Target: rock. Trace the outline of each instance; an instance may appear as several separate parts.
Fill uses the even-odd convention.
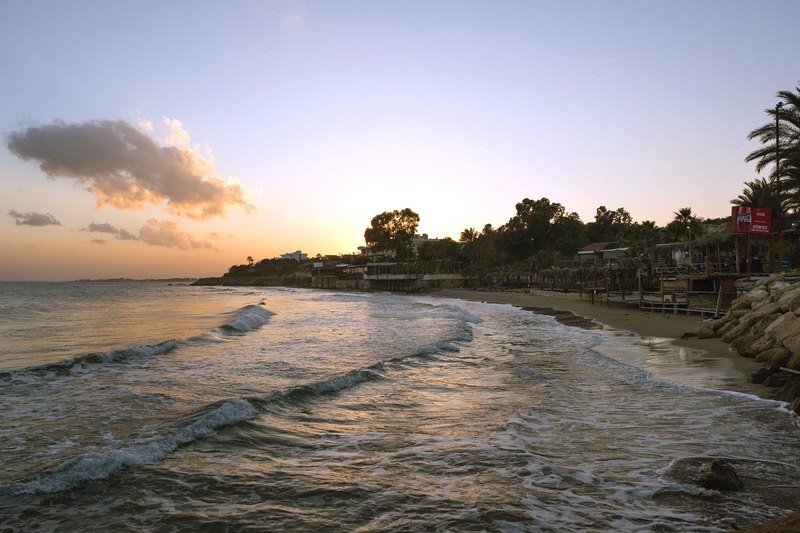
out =
[[[791,337],[785,338],[782,343],[785,348],[794,356],[800,357],[800,335]],[[798,360],[798,364],[789,368],[800,369],[800,360]],[[800,317],[796,320],[800,322]]]
[[[717,333],[712,328],[705,324],[701,324],[696,331],[696,336],[700,339],[705,339],[718,337]]]
[[[727,324],[730,319],[727,315],[722,315],[724,316],[717,319],[708,319],[703,321],[702,325],[709,328],[714,331],[717,331],[726,324]]]
[[[773,347],[763,351],[759,353],[755,356],[755,360],[759,362],[763,362],[768,363],[776,357],[780,357],[786,355],[788,360],[789,353],[782,347]]]
[[[781,342],[787,337],[795,335],[800,335],[800,321],[793,312],[786,312],[775,320],[764,330],[764,334],[768,335],[774,338],[776,341]]]
[[[753,345],[760,337],[752,331],[748,329],[747,331],[738,337],[730,341],[731,347],[739,353],[743,357],[755,357],[759,350],[754,350]]]
[[[775,346],[775,340],[767,336],[750,334],[732,342],[731,345],[740,355],[747,357],[754,357],[771,349]]]
[[[800,414],[800,397],[797,397],[790,403],[789,410],[797,414]]]
[[[769,291],[771,299],[775,300],[779,299],[781,294],[786,290],[793,285],[783,280],[775,280],[769,284]]]
[[[749,325],[745,323],[740,323],[722,335],[722,339],[724,342],[731,343],[735,340],[743,336],[751,331],[751,329]]]
[[[751,308],[755,308],[762,304],[769,296],[769,292],[762,288],[758,288],[750,291],[741,297],[742,302],[748,304]]]
[[[751,376],[750,381],[755,384],[761,384],[774,373],[765,368],[762,368],[752,373]]]
[[[800,370],[800,353],[793,352],[790,358],[787,362],[785,366],[788,368],[795,370]]]
[[[740,480],[734,468],[728,463],[722,460],[713,459],[706,467],[700,475],[699,483],[703,488],[721,491],[736,491],[740,490],[744,487],[744,483]]]
[[[762,317],[760,320],[753,325],[753,329],[757,331],[761,334],[778,318],[782,315],[778,312],[777,314],[773,314]]]
[[[717,334],[722,337],[723,337],[729,332],[737,326],[738,326],[738,319],[733,319],[728,322],[723,326],[717,330]]]
[[[766,369],[773,371],[778,371],[781,367],[785,367],[785,366],[789,359],[791,354],[788,353],[788,351],[777,348],[771,351],[773,352],[767,362]]]
[[[793,403],[800,399],[800,376],[788,379],[784,386],[775,394],[775,399],[781,401]]]
[[[800,286],[784,291],[777,301],[781,306],[782,312],[793,311],[800,306]]]
[[[764,385],[771,388],[778,388],[782,387],[787,384],[790,379],[788,373],[782,372],[778,372],[772,374],[763,381]]]
[[[735,319],[737,319],[752,312],[752,310],[749,306],[749,305],[744,308],[732,310],[730,313],[730,316]]]
[[[761,337],[750,329],[746,330],[748,331],[730,342],[731,347],[742,356],[747,357],[753,357],[759,353],[759,352],[769,348],[769,346],[762,342],[763,337]]]
[[[782,309],[780,302],[769,302],[754,310],[753,312],[747,315],[750,319],[751,323],[759,320],[763,317],[774,314],[785,313],[786,311]]]

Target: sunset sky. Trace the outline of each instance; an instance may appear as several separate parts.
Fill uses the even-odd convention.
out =
[[[420,233],[457,239],[462,229],[505,224],[521,199],[547,197],[592,222],[597,206],[625,207],[636,221],[651,220],[664,226],[681,206],[707,218],[727,216],[731,200],[758,174],[743,158],[758,146],[746,134],[770,119],[763,111],[776,105],[775,92],[799,86],[800,4],[797,0],[526,1],[82,1],[0,0],[0,280],[68,280],[80,278],[214,276],[252,256],[257,260],[300,249],[310,255],[355,252],[374,214],[408,207],[420,214]]]

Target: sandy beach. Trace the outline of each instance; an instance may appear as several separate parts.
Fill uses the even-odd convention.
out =
[[[563,323],[580,327],[602,327],[610,339],[597,349],[607,355],[645,368],[656,378],[696,386],[736,391],[771,399],[772,389],[749,382],[749,375],[763,365],[750,359],[740,356],[719,339],[682,338],[683,334],[694,332],[704,318],[694,315],[642,311],[638,309],[615,304],[608,305],[598,299],[592,303],[588,294],[566,293],[530,289],[501,291],[488,291],[457,289],[448,289],[435,292],[436,296],[468,300],[507,304],[554,316]],[[631,350],[630,345],[646,347],[642,350]]]

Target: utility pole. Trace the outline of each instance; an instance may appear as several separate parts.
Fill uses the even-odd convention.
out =
[[[776,167],[775,181],[777,197],[776,214],[776,219],[779,219],[781,214],[781,195],[780,172],[780,154],[779,137],[780,133],[779,122],[779,118],[780,112],[784,104],[783,102],[778,102],[775,107],[775,129],[776,159],[775,163]]]

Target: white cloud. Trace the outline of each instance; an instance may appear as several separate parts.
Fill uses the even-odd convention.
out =
[[[248,212],[254,208],[246,201],[249,194],[239,180],[216,177],[213,166],[192,149],[178,146],[160,146],[152,137],[124,121],[98,121],[71,124],[58,121],[48,125],[30,127],[7,135],[7,144],[10,151],[22,159],[37,161],[41,170],[51,178],[63,177],[73,179],[82,184],[95,195],[99,206],[108,205],[121,209],[143,209],[147,204],[166,205],[168,210],[178,215],[202,220],[224,215],[229,207],[241,206]],[[179,121],[168,119],[172,132],[170,139],[177,143],[189,143],[190,139]]]

